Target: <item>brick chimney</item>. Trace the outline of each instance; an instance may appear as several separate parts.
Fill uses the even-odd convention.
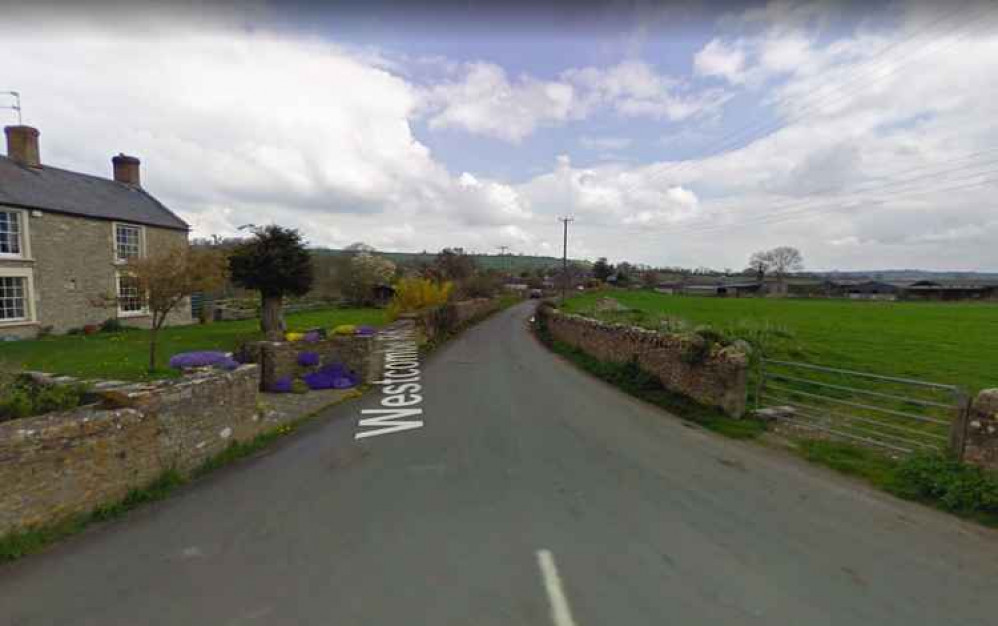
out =
[[[39,131],[35,128],[21,125],[15,126],[6,126],[4,130],[7,142],[7,154],[10,159],[22,165],[37,168],[41,167],[39,149]]]
[[[140,162],[138,158],[119,153],[119,155],[113,157],[112,161],[115,181],[135,187],[140,187]]]

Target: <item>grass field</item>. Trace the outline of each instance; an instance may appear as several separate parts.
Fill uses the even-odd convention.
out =
[[[908,377],[961,386],[972,392],[989,387],[998,387],[998,304],[980,303],[880,302],[810,299],[722,298],[666,295],[648,291],[620,291],[590,292],[571,298],[565,306],[569,312],[590,313],[598,299],[611,296],[627,306],[648,313],[643,323],[652,327],[662,318],[679,318],[694,324],[709,324],[718,328],[774,326],[786,329],[793,336],[775,344],[769,356],[888,375]]]
[[[55,336],[34,340],[0,343],[0,367],[34,370],[83,377],[128,380],[137,380],[174,376],[177,372],[165,368],[165,362],[175,353],[198,350],[214,350],[231,351],[239,340],[262,337],[257,319],[165,328],[160,332],[159,359],[162,368],[151,376],[146,370],[148,359],[148,330],[127,330],[122,332],[91,335]],[[383,325],[387,320],[383,309],[326,309],[289,314],[287,320],[289,330],[295,331],[318,327],[329,328],[342,324],[354,324]]]

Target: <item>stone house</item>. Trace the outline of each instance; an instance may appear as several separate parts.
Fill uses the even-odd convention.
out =
[[[122,154],[112,158],[113,180],[43,165],[40,158],[38,129],[26,126],[6,126],[7,157],[0,156],[0,338],[11,336],[21,338],[36,336],[42,330],[61,332],[113,318],[131,326],[148,326],[151,318],[125,268],[128,259],[175,245],[187,245],[189,225],[140,187],[140,160]],[[191,323],[190,307],[186,303],[178,307],[166,323]]]

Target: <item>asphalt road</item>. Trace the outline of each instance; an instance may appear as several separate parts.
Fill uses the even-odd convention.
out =
[[[165,501],[69,540],[47,552],[0,569],[0,625],[234,625],[238,624],[462,626],[515,625],[878,624],[998,624],[998,534],[867,489],[783,453],[705,433],[592,379],[548,353],[525,331],[528,303],[485,321],[430,357],[423,370],[425,427],[354,441],[360,408],[377,406],[379,393],[331,409],[328,415],[261,456],[222,470]]]

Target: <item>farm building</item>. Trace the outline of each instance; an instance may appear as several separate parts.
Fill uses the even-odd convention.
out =
[[[998,285],[977,283],[945,282],[922,280],[909,284],[901,289],[901,296],[907,300],[973,300],[990,299],[998,297]]]

